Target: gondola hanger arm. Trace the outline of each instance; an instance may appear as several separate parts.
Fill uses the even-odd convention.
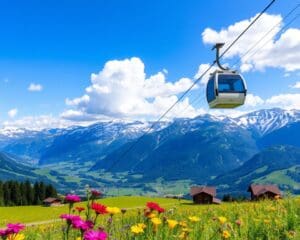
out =
[[[227,71],[225,70],[230,70],[227,68],[222,66],[220,62],[219,52],[220,48],[222,48],[224,45],[224,43],[216,43],[212,49],[212,50],[216,49],[216,58],[214,62],[217,63],[218,67],[222,70]]]

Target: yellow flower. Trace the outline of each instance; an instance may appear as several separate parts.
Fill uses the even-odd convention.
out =
[[[192,222],[199,222],[200,220],[200,218],[195,216],[191,216],[187,218]]]
[[[171,230],[172,229],[178,225],[178,221],[174,220],[167,220],[168,226]]]
[[[152,223],[156,226],[161,224],[162,222],[160,221],[162,220],[156,217],[155,217],[151,219]]]
[[[139,225],[138,223],[137,225],[135,225],[131,226],[131,232],[135,234],[139,234],[144,232],[144,228],[140,226]]]
[[[268,219],[264,219],[264,223],[267,224],[271,223],[270,222],[270,220]]]
[[[155,213],[151,213],[146,216],[149,218],[155,218],[156,216],[156,214]]]
[[[187,239],[188,234],[186,232],[182,232],[179,236],[179,239]]]
[[[184,221],[180,221],[179,224],[181,227],[187,227],[187,223]]]
[[[227,218],[222,216],[217,218],[219,219],[219,220],[221,224],[223,224],[227,222]]]
[[[120,213],[121,211],[119,208],[115,207],[107,207],[106,209],[108,213],[113,214],[113,215],[116,214]]]
[[[229,231],[225,230],[222,232],[222,236],[224,239],[228,239],[230,236],[230,235]]]
[[[145,227],[147,226],[143,223],[138,223],[137,226],[143,229],[147,228]]]
[[[20,234],[14,235],[15,234],[10,234],[7,239],[10,240],[24,240],[25,239],[25,235],[24,234]]]

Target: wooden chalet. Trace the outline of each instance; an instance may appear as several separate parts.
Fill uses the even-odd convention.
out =
[[[196,204],[220,204],[221,202],[221,200],[217,198],[216,197],[216,189],[215,187],[199,186],[194,186],[190,188],[190,193],[193,199],[193,202]]]
[[[275,199],[276,197],[280,197],[281,199],[281,193],[277,185],[257,185],[251,184],[248,189],[248,193],[249,191],[251,194],[251,200],[271,199]]]
[[[58,198],[49,197],[49,198],[44,199],[43,201],[43,205],[46,206],[50,207],[51,206],[60,206],[62,204],[62,200]]]

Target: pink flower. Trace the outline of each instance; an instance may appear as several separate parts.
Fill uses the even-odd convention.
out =
[[[61,220],[62,219],[65,219],[67,222],[67,224],[71,224],[74,222],[72,221],[81,220],[80,216],[68,214],[64,214],[60,215]]]
[[[20,223],[16,223],[14,224],[10,223],[8,224],[7,225],[7,230],[9,233],[10,234],[14,233],[14,234],[18,233],[26,227],[22,224]]]
[[[83,230],[81,231],[85,231],[89,229],[92,229],[94,225],[93,224],[91,221],[85,221],[81,219],[76,219],[72,221],[72,224],[73,228]]]
[[[107,238],[107,233],[103,231],[99,231],[91,230],[89,231],[87,231],[84,235],[84,240],[106,240]]]
[[[0,237],[3,237],[8,235],[7,229],[0,229]]]
[[[5,229],[0,229],[0,236],[2,237],[6,237],[11,234],[16,234],[18,233],[26,227],[24,225],[19,223],[14,223],[16,224],[9,223],[8,225],[7,223],[7,228]]]
[[[81,201],[80,197],[77,195],[68,194],[65,198],[65,201],[70,203],[74,203],[79,202]]]

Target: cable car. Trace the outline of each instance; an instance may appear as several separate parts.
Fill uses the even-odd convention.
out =
[[[236,71],[232,71],[227,68],[222,67],[219,61],[219,50],[225,43],[217,43],[212,50],[216,49],[216,59],[215,61],[220,69],[212,73],[208,81],[206,91],[207,102],[208,102],[210,108],[234,108],[243,105],[245,101],[247,92],[247,88],[246,83],[242,76]]]
[[[245,81],[241,75],[233,71],[221,70],[217,70],[213,73],[212,73],[207,84],[206,95],[208,103],[210,108],[234,108],[243,105],[246,97],[247,89]]]

